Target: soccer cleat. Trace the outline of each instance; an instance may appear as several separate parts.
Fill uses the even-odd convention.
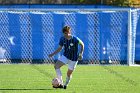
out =
[[[68,87],[64,85],[64,89],[66,89]]]
[[[57,87],[53,86],[53,88],[64,88],[62,84],[61,84]]]

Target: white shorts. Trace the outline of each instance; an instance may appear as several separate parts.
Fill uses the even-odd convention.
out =
[[[70,60],[63,55],[59,58],[57,59],[65,64],[68,64],[68,68],[71,70],[74,70],[75,69],[78,62],[79,61],[74,61]]]

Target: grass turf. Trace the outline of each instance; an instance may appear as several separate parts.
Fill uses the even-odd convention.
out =
[[[140,67],[119,66],[101,66],[81,65],[77,65],[77,67],[73,74],[73,77],[67,89],[66,90],[62,89],[53,89],[51,84],[51,80],[55,77],[55,72],[53,66],[53,65],[44,64],[40,65],[34,64],[0,64],[0,93],[139,93],[140,91]],[[63,76],[63,80],[65,81],[67,66],[65,66],[61,68]]]

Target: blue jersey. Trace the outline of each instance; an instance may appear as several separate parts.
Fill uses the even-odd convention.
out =
[[[77,61],[78,57],[78,45],[80,41],[79,42],[80,39],[78,37],[72,36],[70,40],[66,39],[64,36],[60,38],[59,45],[64,47],[64,51],[63,55],[69,59],[73,61]]]

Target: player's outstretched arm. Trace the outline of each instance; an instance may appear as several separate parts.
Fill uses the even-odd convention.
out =
[[[50,57],[54,56],[56,54],[62,50],[62,46],[59,46],[54,52],[48,55]]]

